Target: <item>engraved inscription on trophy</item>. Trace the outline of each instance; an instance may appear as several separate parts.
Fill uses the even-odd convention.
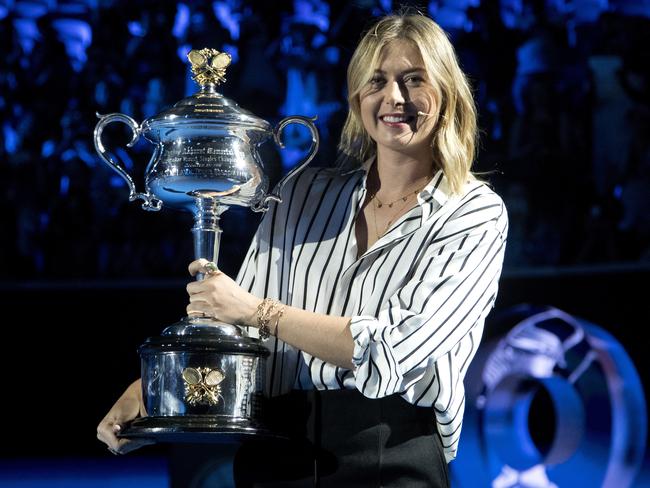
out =
[[[165,150],[165,163],[168,170],[164,176],[182,175],[187,176],[197,176],[197,172],[201,172],[210,178],[221,177],[239,182],[246,182],[251,178],[250,167],[243,163],[246,159],[246,152],[230,147],[210,145],[204,146],[182,146],[171,144]]]
[[[214,105],[210,104],[206,104],[196,103],[193,109],[195,113],[224,113],[224,110],[221,108],[215,108]]]
[[[236,164],[236,161],[245,157],[243,153],[237,153],[233,150],[228,148],[224,149],[220,149],[212,147],[182,147],[178,157],[171,153],[170,158],[176,157],[187,165],[196,168],[207,168],[228,169],[228,164]]]

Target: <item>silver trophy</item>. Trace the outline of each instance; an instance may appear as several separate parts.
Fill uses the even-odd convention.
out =
[[[163,205],[191,211],[194,216],[193,236],[195,256],[217,264],[221,230],[219,226],[220,215],[232,205],[249,207],[258,213],[267,210],[271,201],[281,202],[280,191],[285,182],[303,169],[313,158],[319,147],[319,135],[311,119],[299,116],[286,117],[274,128],[266,121],[241,108],[234,102],[216,91],[216,86],[225,80],[225,70],[232,60],[228,54],[206,48],[188,53],[194,79],[201,87],[197,93],[176,103],[173,107],[139,124],[127,115],[116,113],[100,116],[94,132],[95,147],[102,160],[117,172],[129,184],[129,201],[141,199],[145,210],[159,211]],[[220,441],[241,435],[269,434],[264,425],[260,402],[264,388],[266,349],[258,339],[249,337],[237,326],[202,317],[187,317],[164,329],[160,336],[148,338],[140,347],[143,398],[147,416],[136,419],[122,432],[124,437],[144,437],[173,442]],[[283,129],[290,123],[302,124],[311,131],[312,143],[305,160],[283,178],[273,193],[267,194],[268,180],[256,148],[271,137],[282,148],[281,136]],[[128,125],[133,133],[129,148],[142,136],[156,147],[146,170],[144,194],[137,192],[132,178],[108,153],[102,143],[102,132],[105,126],[116,121]]]

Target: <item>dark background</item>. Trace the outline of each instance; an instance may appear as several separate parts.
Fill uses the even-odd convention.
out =
[[[183,56],[191,46],[229,49],[235,58],[222,93],[273,124],[288,114],[316,115],[322,141],[316,164],[331,165],[345,112],[345,68],[363,28],[379,15],[399,6],[396,2],[355,1],[237,2],[128,2],[115,0],[96,2],[0,2],[0,297],[4,318],[2,368],[6,377],[2,406],[4,429],[0,452],[6,458],[106,455],[104,447],[95,440],[95,427],[124,387],[139,375],[138,345],[184,315],[186,268],[192,256],[191,217],[166,209],[158,213],[143,212],[138,203],[128,203],[126,185],[95,154],[92,135],[97,113],[123,112],[140,122],[195,91]],[[506,262],[496,309],[486,325],[486,340],[502,332],[494,320],[500,311],[523,302],[555,306],[609,330],[632,356],[644,384],[649,385],[645,332],[650,322],[647,281],[650,276],[650,59],[650,2],[486,1],[404,2],[429,14],[448,31],[473,86],[480,116],[481,146],[476,167],[505,199],[511,222]],[[260,216],[245,209],[226,211],[220,267],[234,275]],[[287,131],[289,150],[281,153],[269,145],[262,150],[268,174],[274,182],[295,163],[306,143],[306,133]],[[108,138],[140,189],[151,147],[144,142],[125,152],[126,134],[116,130]],[[165,452],[165,447],[154,447],[146,455]]]

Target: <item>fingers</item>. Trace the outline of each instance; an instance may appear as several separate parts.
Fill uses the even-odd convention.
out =
[[[207,284],[205,280],[203,281],[195,281],[191,282],[186,285],[186,289],[188,293],[190,296],[204,292],[206,290],[206,286]]]
[[[146,445],[150,445],[155,443],[155,441],[151,439],[143,438],[139,438],[137,439],[118,439],[119,446],[115,453],[118,454],[126,454],[130,452]]]
[[[203,271],[203,266],[208,262],[207,259],[205,259],[201,258],[190,263],[188,267],[188,268],[190,275],[194,276],[198,273]]]
[[[106,418],[104,418],[98,426],[97,429],[97,436],[98,440],[105,443],[109,449],[117,450],[119,446],[119,440],[116,435],[121,429],[121,426]]]
[[[206,275],[206,279],[199,281],[191,281],[186,286],[187,293],[191,296],[196,294],[211,293],[215,291],[226,283],[230,281],[229,277],[220,271],[217,273]]]
[[[190,302],[186,308],[187,315],[191,317],[215,317],[215,310],[209,301],[210,296],[209,293],[203,292],[192,294],[189,295]]]
[[[139,415],[146,414],[142,401],[141,380],[136,380],[129,386],[100,423],[97,428],[97,438],[102,442],[104,442],[113,453],[121,453],[128,452],[143,445],[142,440],[132,441],[125,438],[119,438],[118,435],[122,432],[125,425]],[[147,439],[144,443],[150,443],[154,441]]]
[[[187,315],[191,317],[215,317],[215,312],[212,304],[214,300],[213,294],[215,290],[215,284],[206,282],[212,280],[205,280],[200,282],[191,282],[186,287],[189,297],[189,303],[186,308]]]
[[[206,274],[206,279],[199,281],[188,283],[186,289],[190,299],[186,309],[188,316],[193,317],[207,317],[231,323],[238,323],[231,320],[242,321],[242,314],[240,314],[241,302],[246,300],[249,294],[242,289],[238,284],[227,275],[219,271]],[[192,262],[189,266],[190,273],[204,273],[208,263],[204,258]]]
[[[98,427],[97,432],[98,439],[106,444],[109,451],[116,455],[128,453],[145,445],[149,445],[155,443],[155,440],[143,438],[141,439],[133,439],[119,438],[117,437],[122,429],[120,424],[111,423],[105,419]]]
[[[205,302],[209,304],[210,302],[210,293],[206,292],[198,292],[200,293],[191,294],[189,298],[190,302],[190,303],[195,302]]]
[[[193,316],[214,317],[214,308],[204,301],[192,301],[186,308],[188,316]]]
[[[201,258],[190,263],[188,267],[188,271],[192,276],[196,276],[197,273],[202,273],[208,275],[217,275],[221,273],[218,269],[216,263],[206,260],[208,259]]]

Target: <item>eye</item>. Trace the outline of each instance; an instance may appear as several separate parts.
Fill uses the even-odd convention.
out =
[[[407,84],[417,86],[421,84],[425,81],[423,77],[419,75],[411,74],[413,75],[408,75],[404,78],[404,82]]]
[[[383,76],[379,75],[375,75],[370,79],[369,84],[373,87],[375,87],[380,86],[385,83],[385,79]]]

